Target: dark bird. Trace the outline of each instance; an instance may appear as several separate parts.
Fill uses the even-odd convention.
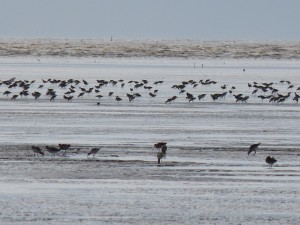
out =
[[[156,84],[154,85],[161,84],[163,83],[163,81],[157,81],[153,83]]]
[[[266,157],[265,161],[267,161],[265,162],[269,164],[269,168],[272,168],[272,165],[278,161],[274,158],[275,157],[270,156]]]
[[[163,147],[162,145],[161,151],[162,151],[164,155],[166,155],[167,147],[165,144]]]
[[[78,97],[82,97],[85,93],[86,92],[83,92],[79,93]]]
[[[36,92],[36,91],[32,93],[32,95],[35,99],[36,101],[41,95],[41,93],[40,92]]]
[[[53,155],[50,156],[53,157],[54,156],[55,158],[55,154],[56,154],[61,150],[55,147],[52,147],[46,146],[46,150]]]
[[[259,144],[254,144],[250,146],[248,153],[248,157],[250,153],[253,152],[254,152],[253,157],[256,153],[257,148],[258,150],[258,146],[262,143],[257,143]]]
[[[103,96],[99,94],[100,95],[97,95],[95,96],[99,99],[103,97]]]
[[[68,102],[73,99],[74,96],[68,96],[64,95],[63,98],[67,100]]]
[[[227,84],[226,86],[225,84],[221,86],[222,89],[226,89],[227,88]]]
[[[149,95],[154,98],[155,96],[156,98],[156,95],[150,92]]]
[[[69,144],[60,144],[58,145],[60,150],[64,150],[65,151],[64,156],[66,155],[66,151],[72,146]]]
[[[101,149],[99,148],[92,148],[87,155],[87,157],[92,154],[93,154],[93,158],[95,158],[96,153]]]
[[[154,147],[159,149],[166,145],[168,143],[164,142],[159,142],[155,144],[154,143]]]
[[[84,88],[80,87],[80,89],[82,92],[86,92],[87,90]]]
[[[118,96],[116,96],[116,101],[119,101],[117,102],[121,101],[123,101],[121,100],[123,99]]]
[[[162,158],[166,157],[167,146],[165,145],[163,145],[160,152],[157,153],[158,164],[160,164],[160,163],[162,159]]]
[[[4,92],[3,95],[7,95],[8,96],[11,92],[7,90],[7,91]]]
[[[11,100],[15,100],[19,95],[13,95],[11,99]]]
[[[166,100],[165,103],[165,104],[173,101],[172,100],[171,98],[170,98]]]
[[[201,94],[199,95],[198,96],[199,101],[200,100],[204,98],[206,95],[207,94]]]
[[[38,157],[39,154],[43,156],[44,156],[44,154],[41,149],[42,148],[33,145],[31,148],[32,149],[34,153],[34,157],[36,157],[36,154]]]
[[[192,102],[197,98],[193,97],[189,99],[189,103],[190,102],[192,101]]]
[[[126,94],[130,102],[135,98],[135,95],[129,94],[128,93]]]
[[[58,95],[54,94],[52,95],[51,96],[50,101],[54,101],[54,100],[57,96]]]
[[[24,96],[28,96],[29,95],[28,91],[24,90],[19,93],[21,97]]]
[[[167,99],[165,103],[171,102],[177,99],[177,96],[174,96],[172,97],[168,99]]]
[[[144,86],[144,89],[151,90],[153,88],[150,86]]]
[[[187,92],[186,94],[186,98],[189,99],[191,99],[195,97],[191,94]]]

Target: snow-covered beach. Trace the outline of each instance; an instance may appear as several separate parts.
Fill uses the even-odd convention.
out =
[[[35,56],[1,57],[0,62],[0,82],[12,79],[30,82],[29,97],[18,96],[23,89],[19,86],[9,88],[3,82],[0,88],[0,139],[1,143],[0,224],[218,224],[299,224],[300,214],[299,125],[300,105],[293,99],[300,86],[299,76],[300,68],[298,59],[217,59],[137,57],[123,58]],[[43,148],[47,145],[56,146],[60,143],[72,144],[65,157],[61,153],[53,159],[47,151],[44,157],[34,158],[31,146],[35,145]],[[282,102],[270,102],[257,96],[269,96],[273,90],[263,92],[261,88],[254,94],[254,84],[272,83],[271,87],[284,96],[291,95]],[[168,142],[167,156],[159,166],[153,144],[160,141]],[[58,83],[42,82],[48,80],[80,80],[80,84],[68,83],[66,87],[60,88]],[[262,143],[255,156],[247,156],[248,147],[254,143]],[[102,146],[95,159],[86,157],[90,148]],[[270,154],[278,160],[270,170],[264,159]],[[117,81],[115,85],[109,83],[99,88],[99,93],[95,93],[95,86],[100,85],[96,80]],[[67,102],[63,97],[72,84],[74,88],[73,99]],[[57,97],[52,102],[46,93],[49,88],[56,90]],[[172,87],[187,82],[184,93],[179,94],[180,90]],[[79,97],[81,88],[93,88],[92,92]],[[250,97],[244,102],[236,102],[236,94]],[[227,92],[226,97],[213,100],[211,95]],[[142,82],[147,80],[141,88],[134,88],[132,81]],[[127,94],[138,93],[142,96],[129,101]],[[212,80],[217,83],[203,86],[200,81]],[[187,99],[186,91],[197,98],[192,101]],[[36,100],[30,93],[40,92],[41,96]],[[173,96],[178,97],[170,103],[165,102]],[[197,99],[200,94],[207,94],[202,100]],[[148,95],[157,89],[155,98]],[[8,96],[2,94],[7,90],[11,92]],[[13,95],[18,95],[14,101],[10,99]],[[116,101],[116,96],[120,97],[122,101]],[[164,81],[155,85],[156,81]],[[151,86],[151,90],[143,87]],[[102,98],[94,97],[101,94]]]

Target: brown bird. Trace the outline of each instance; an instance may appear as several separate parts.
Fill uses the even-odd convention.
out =
[[[52,147],[46,146],[46,150],[53,155],[50,156],[53,157],[54,156],[55,158],[55,154],[56,154],[61,150],[55,147]]]
[[[266,157],[265,161],[267,161],[265,162],[269,164],[269,168],[272,168],[272,165],[278,161],[274,158],[275,157],[270,156]]]
[[[167,144],[166,142],[159,142],[155,144],[154,143],[154,147],[159,149],[163,147],[163,146]]]
[[[258,150],[258,146],[262,143],[257,143],[259,144],[255,144],[251,145],[248,151],[248,157],[250,153],[253,152],[254,152],[253,157],[256,153],[257,148]]]
[[[44,154],[41,149],[40,147],[36,146],[33,145],[31,148],[32,149],[34,153],[34,157],[36,157],[37,154],[37,157],[40,153],[43,157],[44,155]]]
[[[69,144],[60,144],[58,145],[60,150],[65,150],[64,157],[66,154],[66,150],[67,150],[72,146]]]
[[[95,158],[96,153],[102,148],[92,148],[87,155],[87,157],[92,154],[93,154],[93,158]]]

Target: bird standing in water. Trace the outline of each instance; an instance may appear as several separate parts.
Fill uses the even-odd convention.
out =
[[[166,155],[167,147],[165,143],[163,146],[162,144],[161,151],[160,150],[157,154],[158,164],[160,164],[160,163],[162,159],[162,158],[166,157]]]
[[[69,144],[59,144],[59,148],[60,150],[64,150],[65,152],[64,151],[64,156],[66,156],[66,151],[72,146]]]
[[[43,156],[44,156],[44,152],[42,152],[41,148],[37,146],[34,146],[34,145],[30,148],[32,149],[34,153],[34,157],[38,156],[39,154]]]
[[[265,161],[267,161],[265,162],[269,164],[269,168],[272,168],[272,165],[278,161],[274,158],[275,157],[270,156],[266,157]]]
[[[158,152],[157,154],[158,164],[160,164],[161,160],[164,156],[163,152]]]
[[[257,148],[258,150],[258,146],[262,143],[257,143],[259,144],[255,144],[251,145],[248,151],[248,157],[250,153],[253,152],[254,152],[253,157],[256,153]]]
[[[50,153],[52,154],[51,157],[55,157],[55,153],[56,154],[61,150],[55,147],[47,146],[46,145],[46,150]]]
[[[87,153],[87,157],[92,154],[93,154],[93,158],[95,158],[96,153],[101,149],[99,148],[92,148],[88,154]]]
[[[167,144],[166,142],[159,142],[154,144],[154,148],[158,148],[159,149],[163,147],[163,146]]]

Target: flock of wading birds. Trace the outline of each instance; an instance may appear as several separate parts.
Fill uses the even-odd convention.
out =
[[[68,101],[72,101],[77,97],[78,99],[82,98],[86,95],[94,94],[96,99],[98,100],[97,105],[100,105],[101,101],[107,97],[116,101],[120,102],[127,98],[129,102],[141,97],[146,93],[150,98],[155,98],[160,94],[157,88],[160,84],[164,83],[164,81],[156,81],[151,84],[148,80],[135,81],[133,80],[126,82],[122,79],[118,80],[96,80],[96,85],[90,83],[85,80],[71,79],[66,80],[52,79],[43,79],[39,82],[26,80],[17,80],[14,78],[2,81],[0,79],[0,88],[3,87],[2,93],[12,100],[15,100],[23,98],[27,99],[32,96],[36,101],[43,95],[52,102],[59,98]],[[270,103],[283,103],[290,99],[294,102],[298,103],[300,96],[296,91],[300,91],[300,87],[297,87],[289,81],[285,80],[282,80],[277,83],[257,83],[259,82],[248,83],[248,88],[250,88],[252,95],[246,95],[242,93],[237,93],[237,90],[235,86],[230,86],[227,84],[219,85],[215,93],[199,93],[199,90],[195,93],[191,93],[200,86],[207,86],[218,85],[218,82],[209,79],[197,81],[193,80],[183,81],[170,87],[178,91],[178,95],[171,96],[165,100],[165,103],[171,103],[181,96],[185,97],[186,101],[193,102],[198,99],[200,102],[209,96],[213,102],[224,98],[229,95],[234,97],[234,102],[247,103],[248,99],[252,96],[263,101],[267,101]],[[123,89],[129,86],[129,89],[126,94],[121,95],[112,91],[104,92],[103,88],[110,85],[113,87],[119,86]],[[63,94],[57,92],[57,88],[62,90]],[[144,91],[138,91],[142,89]]]
[[[46,80],[42,79],[37,88],[42,89],[48,84],[52,85],[51,89],[48,87],[45,95],[48,96],[50,101],[54,101],[58,95],[56,90],[53,89],[57,87],[65,91],[62,98],[68,101],[72,101],[76,95],[79,98],[87,94],[95,93],[99,100],[105,96],[101,92],[101,88],[108,85],[115,86],[119,84],[121,88],[124,88],[126,84],[123,79],[117,80],[96,80],[97,85],[92,86],[85,80],[69,79],[67,80],[51,79]],[[295,87],[290,81],[282,80],[278,83],[282,85],[290,92],[285,94],[278,91],[280,90],[272,86],[275,84],[273,82],[260,84],[256,82],[248,83],[248,87],[253,89],[252,94],[263,101],[267,98],[270,103],[282,103],[291,97],[292,91],[294,91],[293,101],[298,102],[300,96],[295,92],[300,90],[300,87]],[[8,80],[0,81],[0,87],[3,86],[7,89],[2,93],[10,98],[12,100],[28,96],[33,96],[36,101],[42,96],[42,91],[31,91],[32,85],[37,81],[21,80],[16,80],[14,77]],[[161,84],[165,81],[155,81],[151,86],[148,80],[136,81],[132,80],[128,82],[131,91],[125,95],[131,103],[135,98],[143,97],[136,91],[141,88],[148,91],[148,95],[152,98],[155,98],[158,94],[157,85]],[[204,86],[216,85],[218,82],[208,79],[197,82],[193,80],[183,81],[179,84],[174,85],[170,88],[178,90],[178,94],[185,94],[187,101],[192,102],[197,99],[200,101],[205,98],[207,94],[200,94],[196,96],[191,93],[186,91],[187,86],[191,86],[194,90],[200,84]],[[234,96],[236,102],[246,103],[250,96],[239,93],[240,94],[235,94],[236,87],[225,84],[220,86],[222,92],[210,94],[212,100],[214,101],[224,98],[229,94]],[[166,156],[167,146],[165,142],[161,142],[154,144],[154,147],[161,150],[157,153],[158,164]],[[70,144],[59,144],[58,148],[46,146],[46,150],[53,156],[62,150],[66,151],[70,148]],[[268,156],[265,160],[269,165],[270,169],[277,161],[274,157]],[[44,155],[44,154],[41,148],[36,146],[32,146],[35,155]],[[260,144],[260,143],[249,146],[248,156],[252,152],[256,153],[256,150]],[[100,149],[101,148],[92,148],[86,156],[93,155],[93,158]],[[166,104],[174,101],[179,97],[175,96],[172,96],[165,101]],[[116,101],[122,101],[123,99],[117,95],[115,98]],[[113,98],[114,92],[109,92],[108,96]],[[100,105],[100,101],[96,104]]]
[[[158,149],[157,156],[157,162],[159,165],[162,161],[162,159],[166,157],[167,149],[167,143],[165,142],[159,142],[154,144],[154,148]],[[50,146],[46,146],[45,149],[47,151],[51,154],[51,157],[53,157],[61,151],[65,151],[63,154],[66,156],[66,152],[71,146],[70,144],[59,144],[58,147]],[[44,152],[43,151],[40,147],[32,145],[31,149],[32,149],[34,153],[34,157],[41,155],[44,156]],[[94,159],[96,157],[95,156],[99,151],[102,148],[98,147],[99,148],[93,147],[95,148],[91,148],[87,154],[87,159],[92,154]],[[278,161],[275,158],[271,156],[267,156],[265,160],[266,163],[269,164],[269,168],[272,168],[272,165]],[[253,156],[255,155],[260,143],[255,144],[251,145],[248,151],[248,157],[253,151]],[[77,149],[77,154],[79,153],[79,149]]]

